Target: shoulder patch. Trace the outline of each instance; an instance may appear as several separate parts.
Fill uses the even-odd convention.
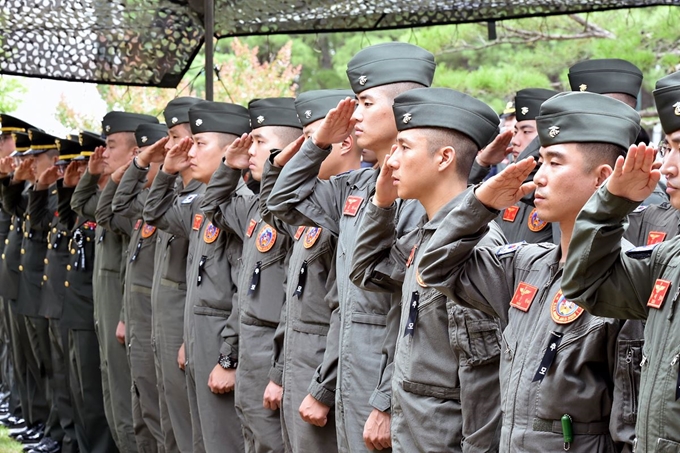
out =
[[[634,213],[638,213],[642,212],[648,208],[648,206],[646,205],[640,205],[632,212]]]
[[[518,249],[527,244],[527,242],[525,241],[505,245],[497,249],[496,254],[498,257],[507,255],[514,254]]]
[[[199,195],[197,194],[191,194],[187,196],[181,201],[181,204],[189,204]]]
[[[643,246],[635,247],[626,251],[626,255],[632,258],[637,259],[642,259],[650,257],[653,251],[660,243],[651,244]]]

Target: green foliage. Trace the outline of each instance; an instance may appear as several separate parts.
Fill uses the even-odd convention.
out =
[[[8,76],[2,76],[0,79],[0,112],[7,113],[13,112],[20,104],[21,97],[26,91],[26,87],[19,78]]]

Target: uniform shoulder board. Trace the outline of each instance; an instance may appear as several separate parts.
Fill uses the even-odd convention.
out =
[[[525,241],[505,245],[497,249],[496,254],[499,257],[514,254],[518,249],[527,244],[527,242]]]
[[[642,212],[648,208],[648,205],[640,205],[632,212],[634,213],[638,213]]]
[[[197,194],[191,194],[187,196],[181,201],[181,204],[189,204],[199,195]]]
[[[630,249],[625,252],[627,256],[636,259],[642,259],[650,257],[653,251],[657,246],[661,244],[661,243],[654,244],[636,247]]]

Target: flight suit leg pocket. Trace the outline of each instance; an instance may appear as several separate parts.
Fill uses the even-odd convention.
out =
[[[655,453],[680,453],[680,443],[675,442],[661,438],[659,438],[655,449]]]
[[[419,383],[404,379],[402,382],[402,388],[407,392],[417,395],[437,398],[445,400],[451,400],[460,401],[460,388],[453,388],[441,386]]]
[[[638,398],[640,383],[643,340],[619,340],[618,345],[618,355],[616,375],[616,380],[620,383],[621,395],[621,416],[624,422],[629,423],[635,423],[637,417],[638,407]]]

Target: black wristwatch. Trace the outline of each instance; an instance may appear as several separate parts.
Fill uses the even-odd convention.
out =
[[[233,369],[237,368],[238,361],[237,359],[233,359],[229,357],[222,354],[219,355],[218,363],[222,368],[227,369]]]

